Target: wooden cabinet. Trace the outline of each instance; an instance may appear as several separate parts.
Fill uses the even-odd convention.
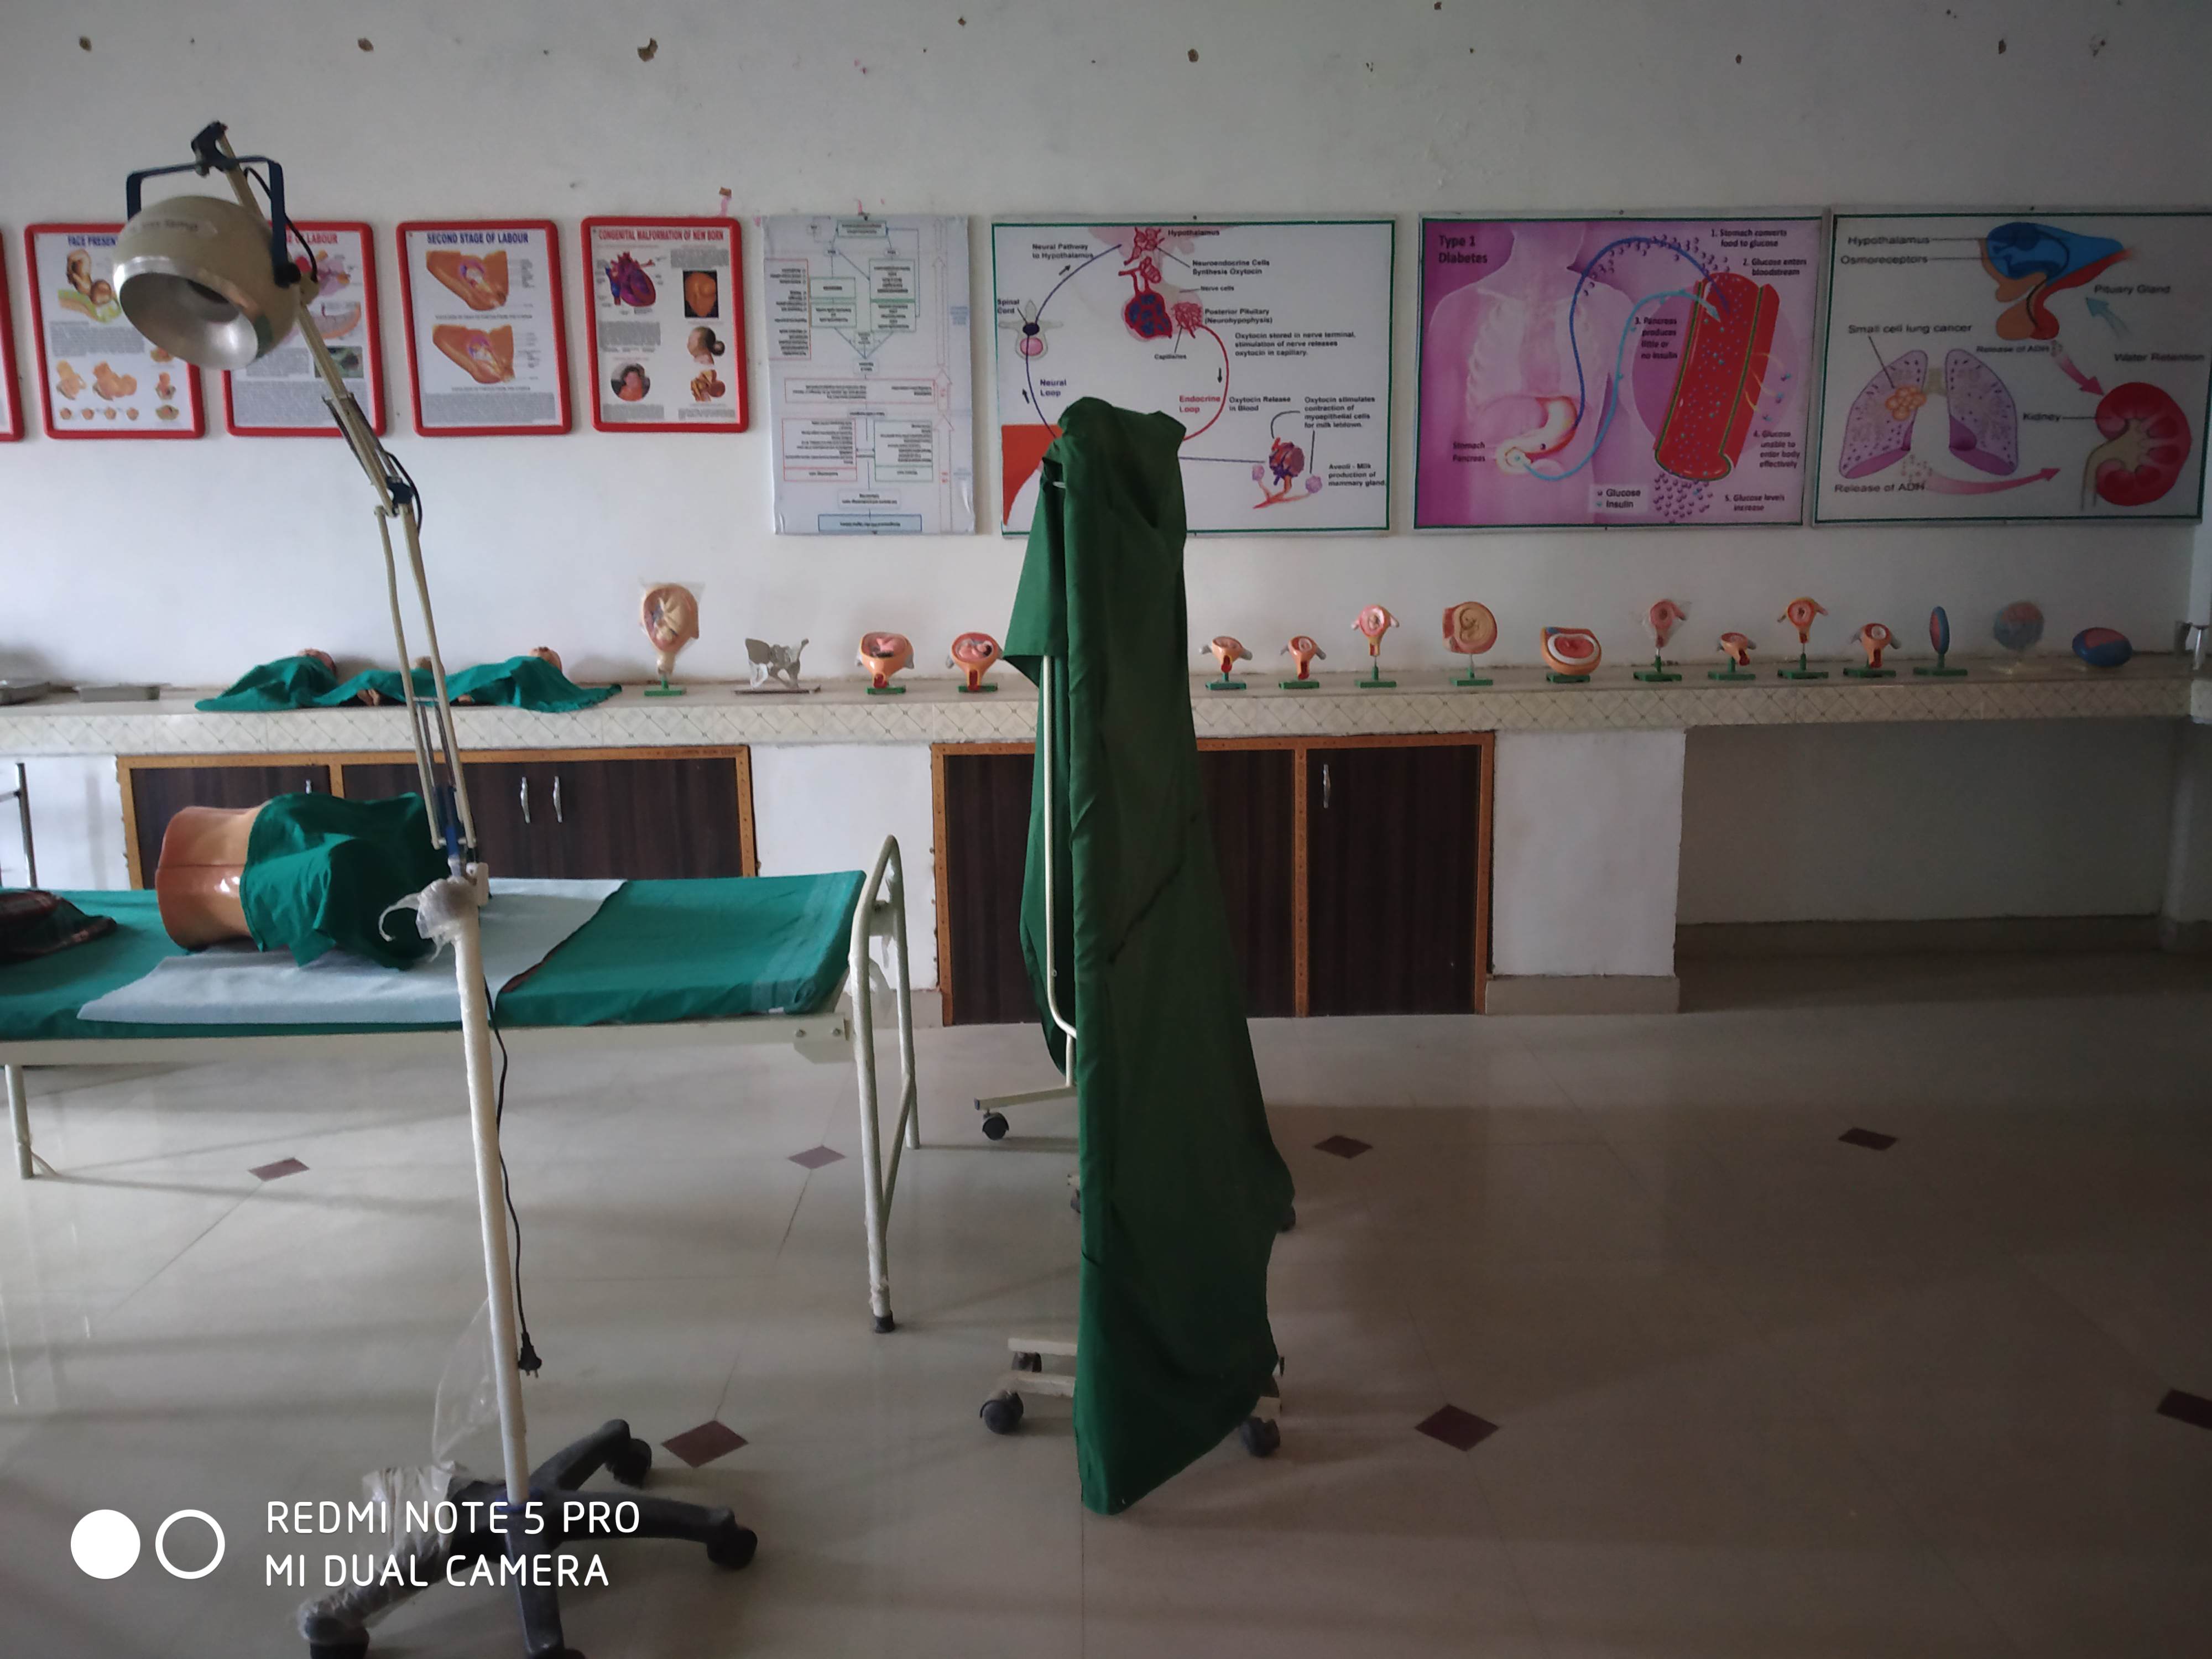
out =
[[[1308,938],[1308,1012],[1316,1014],[1464,1012],[1474,1006],[1478,939],[1478,842],[1483,750],[1466,744],[1310,747],[1304,754]]]
[[[496,875],[518,877],[662,878],[752,875],[758,870],[753,840],[749,750],[502,751],[464,757],[480,848]],[[118,763],[131,838],[133,884],[149,885],[167,818],[182,805],[250,805],[307,787],[366,799],[419,792],[418,773],[412,757],[379,754],[288,758],[283,763],[238,768],[211,757],[183,760],[127,758]]]
[[[236,764],[218,757],[185,758],[164,757],[131,758],[118,762],[125,832],[126,862],[132,887],[149,887],[168,822],[184,806],[231,808],[256,806],[281,793],[331,792],[332,773],[326,757],[310,756],[263,757],[252,764]]]
[[[1488,735],[1408,738],[1202,740],[1199,757],[1229,927],[1243,972],[1248,1012],[1254,1017],[1328,1013],[1465,1011],[1477,1006],[1486,962]],[[1029,821],[1031,761],[1028,744],[954,744],[935,748],[940,982],[947,1024],[1033,1020],[1036,1016],[1019,949],[1018,919]]]

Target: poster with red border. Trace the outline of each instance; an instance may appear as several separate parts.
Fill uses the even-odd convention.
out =
[[[422,436],[556,435],[571,429],[564,324],[556,227],[545,220],[406,222],[396,229],[415,426]]]
[[[52,437],[72,440],[153,440],[201,437],[206,428],[198,370],[152,345],[125,318],[112,288],[113,250],[121,225],[107,223],[39,223],[25,228],[24,239],[44,428]]]
[[[587,217],[580,230],[589,301],[586,314],[592,392],[592,424],[599,431],[744,431],[748,424],[740,224],[729,217]]]
[[[377,435],[386,434],[386,416],[374,233],[362,222],[291,222],[313,250],[321,287],[313,313],[343,378]],[[226,429],[234,435],[262,437],[342,437],[325,400],[325,390],[305,343],[295,334],[247,369],[224,374],[222,382]],[[295,262],[306,269],[306,257],[295,255]]]
[[[10,441],[21,439],[24,430],[13,337],[13,324],[9,297],[4,242],[0,242],[0,441]]]

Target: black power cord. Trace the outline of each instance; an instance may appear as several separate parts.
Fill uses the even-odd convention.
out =
[[[532,1341],[523,1297],[523,1268],[522,1228],[512,1194],[512,1182],[508,1177],[502,1144],[499,1154],[503,1195],[513,1236],[513,1264],[520,1341],[516,1365],[524,1374],[534,1376],[541,1370],[543,1363]],[[504,1100],[509,1063],[508,1053],[496,1023],[495,1006],[486,985],[488,1025],[500,1051],[501,1063],[495,1097],[495,1129],[503,1127]]]

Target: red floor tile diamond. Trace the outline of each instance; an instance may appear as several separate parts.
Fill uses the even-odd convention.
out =
[[[1839,1142],[1875,1151],[1885,1151],[1896,1144],[1899,1137],[1861,1127],[1852,1127],[1838,1137]]]
[[[2165,1396],[2157,1409],[2159,1413],[2202,1429],[2212,1430],[2212,1400],[2179,1389],[2171,1389]]]
[[[295,1158],[289,1158],[249,1170],[248,1173],[265,1182],[306,1171],[308,1166]]]
[[[662,1443],[665,1449],[694,1468],[702,1467],[747,1444],[744,1438],[718,1420],[711,1420],[680,1433]]]
[[[1356,1158],[1371,1149],[1370,1144],[1346,1135],[1333,1134],[1316,1145],[1316,1150],[1348,1160]]]
[[[1465,1452],[1497,1431],[1498,1425],[1449,1403],[1416,1425],[1416,1431]]]
[[[843,1158],[843,1154],[825,1146],[819,1146],[791,1156],[789,1160],[810,1170],[817,1169]]]

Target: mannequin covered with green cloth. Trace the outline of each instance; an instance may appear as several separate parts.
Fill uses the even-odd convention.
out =
[[[385,703],[403,703],[405,695],[398,670],[371,668],[339,683],[324,659],[306,653],[256,666],[218,696],[197,702],[200,712],[272,712],[306,708],[337,708],[360,701],[365,693]],[[568,713],[590,708],[616,694],[619,686],[580,687],[569,680],[561,668],[533,653],[462,670],[450,676],[447,687],[454,703],[512,706],[536,712]],[[416,699],[429,701],[435,692],[430,672],[417,667],[411,672]]]
[[[1023,949],[1042,1010],[1045,927],[1053,925],[1059,1010],[1074,1027],[1082,1235],[1075,1422],[1083,1502],[1098,1513],[1117,1513],[1218,1443],[1250,1414],[1278,1360],[1266,1308],[1272,1243],[1291,1211],[1291,1182],[1267,1125],[1200,778],[1188,690],[1180,424],[1164,414],[1138,415],[1087,398],[1071,405],[1042,465],[1042,486],[1006,647],[1006,659],[1042,686],[1049,658],[1050,775],[1037,768],[1023,904]],[[1052,791],[1054,903],[1045,902],[1045,791]],[[1063,1060],[1062,1033],[1047,1019],[1047,1043]]]

